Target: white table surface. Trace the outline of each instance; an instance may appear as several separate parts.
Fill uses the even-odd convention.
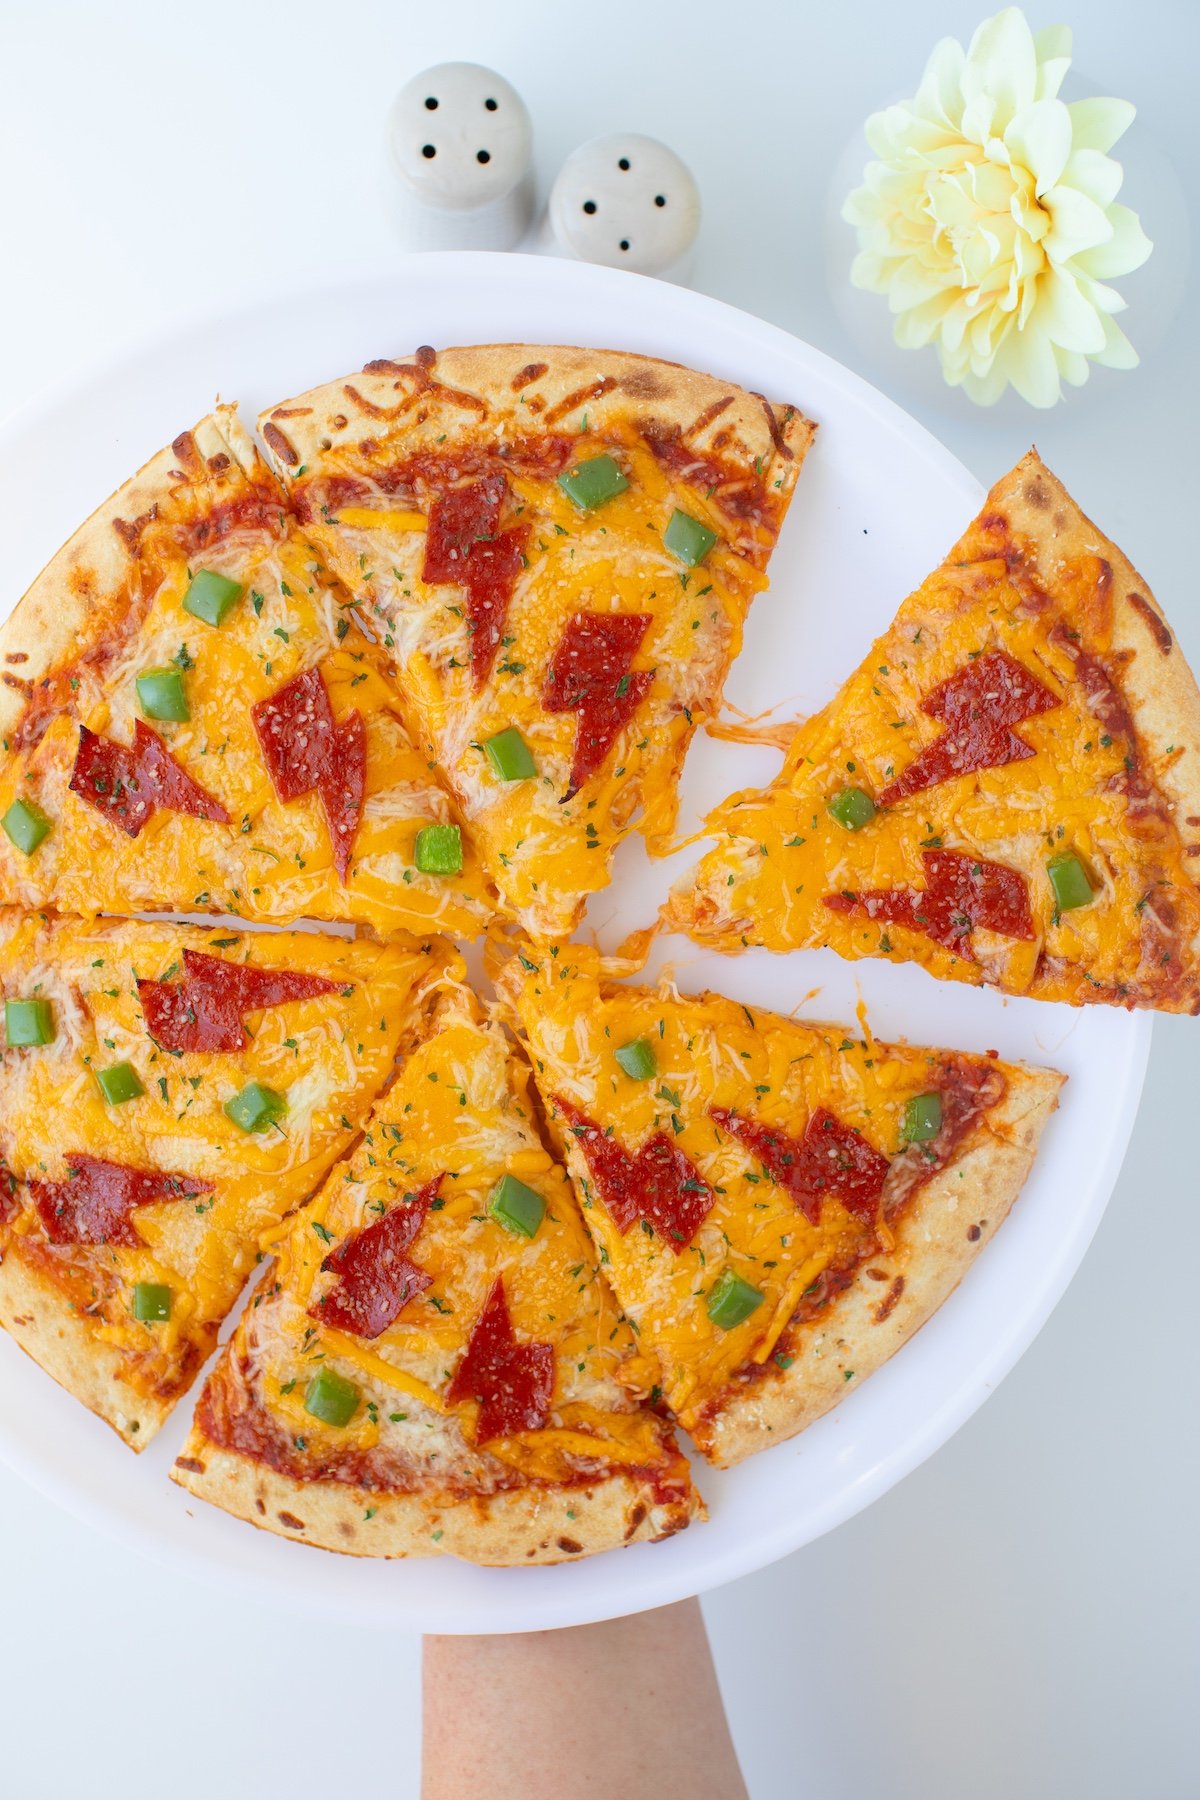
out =
[[[468,57],[506,72],[533,112],[542,187],[583,138],[624,127],[664,137],[694,168],[706,206],[696,285],[788,328],[861,368],[828,297],[820,246],[828,180],[845,142],[869,109],[911,86],[938,34],[968,35],[987,1],[823,6],[612,0],[603,5],[455,0],[423,8],[381,0],[88,4],[0,2],[0,409],[173,319],[357,265],[385,266],[396,250],[380,200],[380,135],[387,100],[410,74],[439,60]],[[821,1542],[705,1602],[721,1676],[753,1800],[1127,1799],[1182,1800],[1200,1790],[1194,1696],[1200,1664],[1196,1483],[1200,1454],[1195,1283],[1200,1217],[1194,1143],[1200,1026],[1168,1019],[1157,1024],[1150,1076],[1125,1170],[1091,1253],[1054,1317],[999,1393],[940,1454],[873,1508]],[[125,1794],[145,1784],[180,1799],[358,1790],[406,1799],[418,1793],[418,1641],[314,1626],[164,1571],[55,1510],[0,1467],[0,1791],[29,1800]],[[1156,589],[1194,666],[1200,666],[1195,514],[1200,465],[1194,421],[1200,354],[1182,327],[1197,287],[1189,280],[1183,313],[1136,373],[1109,380],[1100,396],[1038,416],[976,414],[963,403],[913,409],[987,482],[1008,467],[1032,439]],[[1076,58],[1094,90],[1133,97],[1144,130],[1181,175],[1193,232],[1200,204],[1199,9],[1189,0],[1075,6]],[[1156,195],[1129,193],[1154,235]]]

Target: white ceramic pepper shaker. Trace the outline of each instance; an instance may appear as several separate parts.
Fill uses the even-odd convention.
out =
[[[683,282],[689,277],[700,218],[700,195],[689,169],[673,151],[655,139],[636,134],[617,134],[591,140],[576,149],[563,165],[551,191],[548,214],[549,230],[560,251],[577,258]]]
[[[526,234],[533,220],[532,127],[524,102],[504,77],[480,65],[458,62],[438,65],[412,78],[398,94],[389,112],[387,135],[391,211],[407,249],[510,249]]]

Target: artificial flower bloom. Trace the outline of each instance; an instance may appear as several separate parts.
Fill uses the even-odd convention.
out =
[[[842,212],[857,229],[860,248],[850,275],[855,285],[887,295],[896,343],[909,349],[935,343],[945,379],[983,405],[995,402],[1009,383],[1033,406],[1050,407],[1061,397],[1061,381],[1081,386],[1093,361],[1116,369],[1133,367],[1138,355],[1113,318],[1126,304],[1108,280],[1141,266],[1152,249],[1135,213],[1116,201],[1124,171],[1107,153],[1135,117],[1131,103],[1111,97],[1065,103],[1057,97],[1071,60],[1071,31],[1059,25],[1034,35],[1021,9],[1011,6],[978,27],[967,50],[949,37],[936,44],[915,98],[871,115],[865,131],[875,156]]]

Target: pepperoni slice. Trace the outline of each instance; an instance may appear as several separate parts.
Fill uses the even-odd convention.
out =
[[[543,708],[550,713],[579,712],[573,764],[564,801],[570,799],[582,784],[601,767],[614,741],[645,698],[654,678],[651,671],[631,671],[631,664],[653,620],[649,614],[576,613],[569,622],[555,652],[542,695]]]
[[[477,1444],[518,1432],[542,1429],[548,1420],[554,1379],[554,1352],[551,1344],[539,1342],[518,1344],[514,1338],[502,1277],[496,1276],[446,1396],[451,1405],[474,1399],[480,1406],[475,1438]]]
[[[476,690],[485,684],[491,672],[504,631],[509,607],[516,582],[526,563],[525,548],[529,534],[528,526],[520,526],[473,545],[466,564],[467,617],[471,632],[471,664]]]
[[[508,488],[504,474],[492,474],[471,484],[446,490],[433,503],[428,522],[422,578],[427,584],[462,583],[467,593],[467,620],[471,635],[471,663],[473,683],[477,691],[488,681],[502,637],[515,584],[525,564],[528,525],[500,533],[499,519]]]
[[[447,489],[434,502],[429,515],[421,580],[431,585],[466,581],[465,566],[475,544],[496,534],[507,487],[505,475],[497,473],[465,486]]]
[[[323,805],[339,880],[346,881],[365,796],[366,736],[362,715],[354,711],[337,725],[320,668],[311,668],[253,707],[251,713],[270,778],[279,798],[287,803],[316,791]]]
[[[139,979],[136,986],[150,1036],[164,1049],[173,1052],[232,1052],[244,1049],[248,1040],[243,1014],[332,992],[339,984],[319,976],[293,971],[265,970],[187,949],[183,953],[184,979],[177,981]]]
[[[319,791],[331,839],[334,861],[340,881],[344,884],[349,871],[355,839],[365,800],[366,758],[366,728],[361,714],[355,711],[335,727],[333,735],[333,766],[320,784]]]
[[[662,1132],[652,1135],[634,1156],[579,1109],[559,1095],[554,1100],[582,1148],[599,1196],[622,1236],[638,1221],[646,1219],[678,1255],[688,1247],[714,1204],[715,1194],[687,1156]]]
[[[68,1153],[66,1181],[28,1180],[29,1191],[52,1244],[141,1246],[142,1240],[131,1217],[138,1206],[167,1201],[189,1200],[212,1189],[212,1183],[183,1174],[141,1170],[81,1153]]]
[[[159,807],[220,823],[229,823],[229,815],[221,804],[187,774],[157,734],[140,720],[135,723],[132,745],[125,746],[81,726],[79,743],[69,789],[134,839]]]
[[[321,1269],[336,1273],[341,1280],[310,1309],[310,1317],[365,1338],[375,1339],[395,1321],[409,1301],[429,1286],[433,1278],[405,1255],[420,1232],[444,1176],[440,1174],[373,1223],[350,1236],[324,1259]]]
[[[899,777],[882,790],[878,800],[884,806],[962,774],[1026,759],[1036,753],[1011,727],[1060,705],[1059,699],[1022,664],[1002,649],[984,653],[932,689],[922,703],[921,711],[945,724],[945,732],[916,756]]]
[[[1018,870],[960,852],[941,849],[922,852],[927,884],[925,891],[909,889],[875,890],[827,895],[823,903],[834,912],[907,926],[969,960],[974,960],[969,933],[977,926],[1014,938],[1032,940],[1035,935],[1025,877]]]
[[[823,1197],[835,1195],[849,1211],[873,1220],[890,1166],[889,1159],[870,1145],[860,1132],[844,1123],[830,1110],[821,1106],[811,1114],[801,1138],[789,1136],[777,1127],[746,1118],[726,1108],[710,1108],[714,1123],[744,1144],[789,1194],[811,1224],[818,1225]]]

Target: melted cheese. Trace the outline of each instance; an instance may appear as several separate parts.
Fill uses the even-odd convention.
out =
[[[676,506],[723,532],[722,520],[700,490],[674,487],[652,455],[631,432],[618,450],[630,474],[630,489],[590,514],[576,509],[555,481],[513,476],[504,525],[529,525],[528,566],[517,581],[491,681],[479,695],[474,692],[463,590],[458,584],[425,585],[420,577],[425,519],[411,511],[374,506],[343,507],[312,533],[403,672],[411,728],[418,741],[431,745],[472,828],[484,866],[505,906],[537,936],[570,931],[588,895],[608,883],[612,853],[635,827],[653,843],[671,832],[676,814],[676,782],[692,730],[715,710],[729,663],[739,649],[746,610],[766,578],[722,540],[698,569],[687,570],[662,545],[662,532]],[[653,687],[595,776],[565,805],[579,715],[546,713],[541,701],[549,667],[568,620],[578,611],[647,612],[653,621],[633,666],[657,671]],[[498,782],[481,747],[488,738],[514,725],[522,733],[537,763],[538,778],[514,783]],[[581,457],[605,448],[582,439]]]
[[[637,1329],[642,1350],[659,1364],[655,1378],[684,1427],[690,1427],[743,1365],[767,1360],[802,1294],[831,1262],[854,1260],[873,1243],[873,1229],[833,1199],[825,1200],[813,1225],[740,1141],[717,1130],[709,1108],[726,1108],[800,1138],[811,1112],[825,1105],[888,1157],[899,1151],[905,1103],[930,1086],[930,1053],[851,1037],[841,1028],[804,1025],[748,1009],[714,995],[693,999],[601,984],[597,953],[574,945],[535,954],[539,968],[523,974],[515,959],[500,972],[501,993],[517,1008],[548,1112],[557,1093],[576,1105],[634,1155],[654,1132],[664,1131],[716,1192],[715,1204],[689,1246],[681,1254],[646,1226],[619,1233],[596,1192],[582,1148],[569,1130],[564,1135],[564,1150],[607,1276]],[[759,1289],[765,1300],[741,1325],[723,1332],[707,1316],[707,1296],[727,1267]],[[616,1064],[614,1050],[638,1038],[652,1044],[658,1071],[650,1081],[631,1080]]]
[[[663,1460],[662,1428],[627,1397],[626,1384],[640,1384],[645,1372],[634,1335],[601,1278],[564,1173],[542,1144],[529,1107],[526,1069],[513,1057],[499,1028],[482,1023],[474,1004],[462,989],[448,1000],[439,1029],[409,1056],[396,1083],[376,1108],[351,1159],[331,1173],[318,1197],[294,1219],[281,1244],[276,1280],[240,1336],[259,1345],[260,1390],[268,1407],[282,1411],[278,1397],[295,1396],[324,1362],[357,1384],[363,1401],[352,1431],[366,1418],[383,1443],[408,1441],[415,1421],[430,1446],[461,1461],[474,1429],[475,1403],[449,1404],[445,1394],[496,1275],[502,1276],[516,1339],[552,1343],[555,1355],[553,1410],[548,1426],[488,1446],[489,1453],[534,1479],[569,1479],[579,1463],[656,1465]],[[338,1278],[320,1268],[332,1245],[373,1222],[400,1200],[441,1173],[440,1195],[407,1254],[433,1281],[376,1340],[368,1341],[323,1323],[313,1309]],[[532,1240],[513,1234],[487,1213],[489,1195],[507,1172],[541,1193],[547,1210]],[[345,1449],[346,1434],[304,1415],[305,1438]],[[414,1403],[395,1417],[397,1393]]]
[[[176,1171],[212,1185],[193,1200],[164,1201],[136,1209],[140,1247],[82,1246],[59,1253],[63,1267],[97,1279],[106,1295],[92,1322],[97,1338],[130,1352],[132,1384],[145,1388],[178,1368],[189,1343],[208,1351],[213,1334],[255,1264],[260,1236],[309,1195],[360,1130],[371,1103],[390,1077],[398,1046],[420,1016],[424,989],[449,952],[402,941],[387,946],[308,934],[250,934],[218,928],[205,932],[160,923],[54,921],[0,914],[0,983],[5,998],[43,996],[51,1002],[57,1036],[45,1048],[5,1050],[0,1057],[0,1160],[19,1178],[64,1180],[71,1153],[83,1152],[132,1167]],[[331,993],[247,1015],[250,1042],[242,1053],[167,1053],[149,1037],[135,982],[179,972],[184,945],[237,962],[320,974],[338,984]],[[276,1130],[245,1135],[225,1116],[224,1103],[253,1080],[286,1095],[289,1110]],[[145,1325],[131,1319],[131,1287],[146,1280],[172,1288],[172,1317],[166,1325]],[[132,1064],[145,1090],[141,1097],[114,1107],[104,1102],[93,1073],[121,1061]],[[39,1242],[45,1235],[26,1190],[18,1189],[24,1203],[9,1232]]]
[[[1001,561],[948,564],[923,583],[827,709],[800,726],[777,781],[765,790],[732,795],[706,822],[717,842],[667,908],[669,922],[728,950],[755,943],[778,951],[821,943],[849,958],[872,954],[917,961],[941,978],[995,982],[1012,992],[1059,1000],[1151,998],[1176,976],[1142,913],[1166,892],[1180,943],[1194,943],[1200,930],[1200,901],[1168,813],[1132,809],[1121,789],[1131,745],[1091,712],[1068,649],[1053,634],[1065,616],[1084,652],[1102,659],[1111,647],[1111,621],[1097,557],[1062,568],[1055,606],[1029,607]],[[877,794],[944,730],[920,705],[930,689],[994,648],[1006,651],[1062,699],[1060,705],[1014,727],[1033,757],[951,779],[894,803],[855,833],[842,828],[828,813],[827,800],[847,785]],[[829,893],[926,886],[921,851],[941,845],[1019,870],[1027,885],[1035,935],[1031,942],[975,930],[969,961],[913,928],[833,912],[822,903]],[[1080,857],[1096,895],[1090,905],[1058,914],[1046,867],[1058,850]],[[1146,766],[1151,782],[1163,771]]]
[[[378,650],[350,622],[353,610],[339,604],[312,550],[299,539],[216,546],[201,564],[228,573],[248,590],[216,630],[182,611],[190,570],[176,552],[138,629],[114,638],[102,683],[85,671],[71,708],[56,717],[33,754],[11,758],[0,772],[0,814],[17,792],[34,801],[52,821],[52,831],[30,858],[0,835],[0,898],[32,907],[48,903],[87,916],[100,911],[173,910],[227,912],[252,920],[291,922],[300,917],[360,921],[383,931],[440,929],[461,937],[476,936],[490,915],[489,887],[475,846],[465,843],[463,873],[451,877],[423,874],[414,865],[415,837],[423,825],[455,817],[427,754],[415,748],[398,714],[396,693]],[[347,882],[338,878],[322,803],[315,792],[284,804],[274,793],[250,709],[314,665],[321,669],[336,720],[358,710],[366,725],[366,795]],[[150,722],[182,767],[230,813],[230,825],[159,809],[133,840],[68,789],[82,724],[127,745],[140,714],[135,680],[150,667],[180,666],[192,719],[185,723]]]

